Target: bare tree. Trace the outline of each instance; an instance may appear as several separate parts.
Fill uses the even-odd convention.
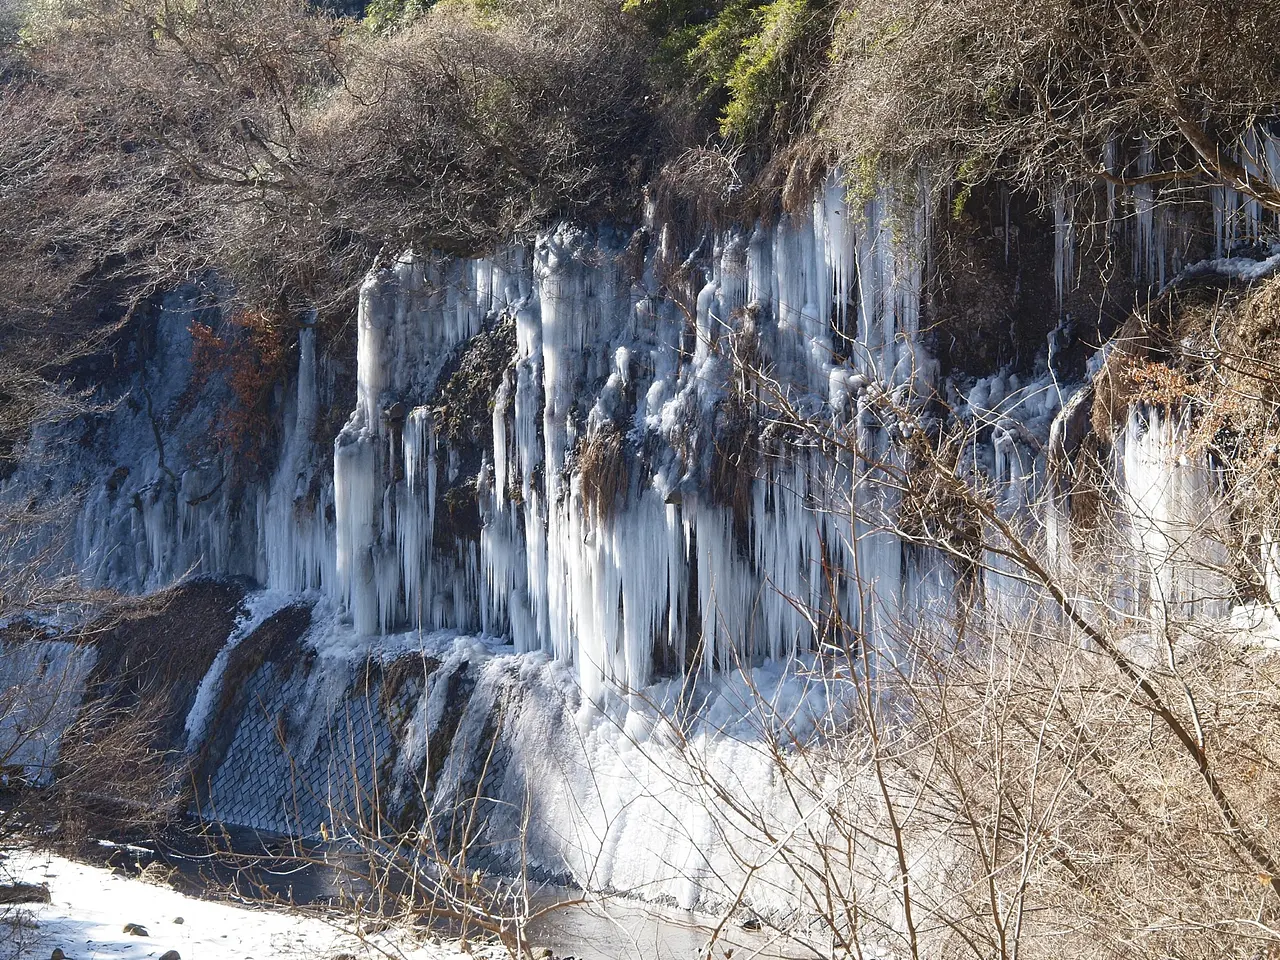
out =
[[[218,271],[251,307],[290,310],[350,301],[353,286],[386,244],[473,252],[554,215],[604,212],[635,189],[654,142],[645,108],[643,60],[635,28],[610,4],[503,2],[484,15],[465,5],[442,5],[393,36],[372,35],[357,23],[331,18],[300,0],[273,0],[251,9],[221,0],[154,6],[118,0],[75,0],[31,8],[27,42],[5,47],[3,200],[10,217],[0,225],[19,255],[11,260],[10,309],[38,313],[115,276],[135,292]]]

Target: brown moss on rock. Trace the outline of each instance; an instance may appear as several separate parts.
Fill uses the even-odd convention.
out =
[[[437,435],[457,468],[456,479],[446,488],[442,477],[433,541],[438,549],[454,551],[457,540],[478,540],[481,527],[477,483],[481,468],[492,442],[492,402],[504,376],[512,364],[516,348],[514,316],[503,314],[492,325],[458,347],[446,363],[438,379],[438,388],[425,405],[431,410]]]
[[[490,419],[492,399],[498,388],[503,374],[512,363],[516,346],[514,317],[504,314],[491,328],[483,331],[460,346],[441,374],[439,395],[430,404],[435,410],[437,429],[442,437],[453,443],[470,444],[483,443],[491,430]]]

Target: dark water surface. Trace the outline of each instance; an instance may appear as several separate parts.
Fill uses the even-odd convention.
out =
[[[134,874],[157,861],[177,871],[171,882],[183,892],[198,896],[239,899],[251,904],[293,904],[299,906],[324,906],[369,893],[369,884],[362,880],[361,860],[331,844],[307,844],[242,828],[220,827],[215,831],[177,830],[158,841],[134,845],[101,844],[98,860]],[[797,944],[780,945],[777,935],[732,921],[719,926],[719,918],[619,897],[584,899],[580,891],[557,887],[541,888],[534,897],[535,909],[573,902],[564,908],[552,910],[531,923],[526,934],[535,948],[550,948],[556,957],[586,960],[796,960],[820,955]],[[442,927],[438,932],[448,937],[458,931]]]

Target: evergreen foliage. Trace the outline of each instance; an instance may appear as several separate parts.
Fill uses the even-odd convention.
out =
[[[655,61],[677,83],[692,84],[697,101],[715,112],[719,134],[742,142],[764,134],[776,142],[798,131],[806,92],[820,72],[832,25],[833,5],[829,0],[724,0],[711,7],[686,0],[626,0],[624,8],[644,18],[654,38]]]

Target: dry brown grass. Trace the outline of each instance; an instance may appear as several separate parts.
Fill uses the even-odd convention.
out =
[[[1272,0],[1247,0],[1228,9],[1207,0],[1049,0],[962,0],[943,5],[907,0],[844,0],[820,122],[846,169],[869,181],[875,174],[912,176],[920,163],[938,174],[937,188],[979,184],[993,178],[1034,193],[1064,183],[1138,182],[1141,147],[1123,151],[1112,171],[1103,165],[1107,142],[1143,141],[1154,162],[1149,184],[1178,193],[1216,183],[1237,184],[1244,172],[1223,145],[1244,132],[1280,100],[1280,65],[1267,49],[1280,17]],[[1257,177],[1243,188],[1273,209],[1280,207],[1280,192]]]
[[[581,493],[587,515],[598,524],[604,524],[609,520],[624,498],[628,488],[629,474],[623,436],[615,424],[610,423],[584,438],[578,453],[578,471]]]
[[[1240,430],[1257,418],[1263,406],[1270,412],[1279,396],[1271,387],[1274,360],[1280,360],[1279,344],[1268,341],[1275,323],[1274,281],[1251,286],[1210,279],[1177,285],[1158,299],[1135,310],[1114,337],[1107,362],[1094,380],[1093,424],[1096,432],[1108,441],[1135,405],[1144,404],[1170,415],[1190,410],[1196,422],[1196,443],[1203,447],[1223,428]]]

